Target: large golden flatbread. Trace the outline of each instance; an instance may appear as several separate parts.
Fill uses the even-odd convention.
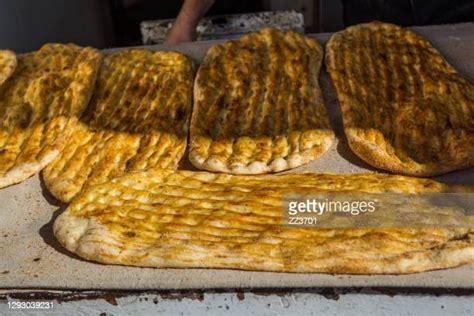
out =
[[[86,107],[91,95],[102,55],[96,49],[79,47],[72,44],[47,44],[38,51],[18,56],[17,66],[12,76],[0,86],[0,188],[22,181],[40,170],[58,155],[77,121],[78,117]]]
[[[17,61],[15,53],[11,51],[7,50],[0,50],[0,85],[4,83],[13,73],[16,67],[17,63]]]
[[[345,132],[351,149],[361,158],[373,166],[401,174],[421,176],[432,176],[474,165],[474,86],[457,72],[426,40],[410,31],[391,24],[376,22],[350,27],[333,35],[327,45],[326,66],[333,82],[342,111]]]
[[[106,181],[111,178],[129,172],[157,167],[162,168],[175,168],[185,152],[189,119],[191,111],[192,86],[193,82],[193,66],[191,61],[183,55],[175,52],[154,52],[142,49],[117,52],[105,57],[97,82],[97,86],[88,109],[66,146],[65,150],[44,170],[43,175],[46,186],[54,196],[63,201],[68,202],[84,187]]]
[[[285,194],[312,194],[324,192],[410,193],[435,192],[474,192],[470,187],[450,186],[426,179],[374,174],[334,175],[326,174],[293,174],[269,176],[237,176],[199,172],[164,170],[155,170],[130,174],[87,189],[74,199],[65,212],[58,217],[54,224],[54,233],[64,247],[84,258],[105,263],[152,267],[197,268],[228,268],[249,270],[370,274],[409,273],[457,266],[474,260],[474,230],[467,228],[421,228],[415,225],[429,217],[432,211],[421,209],[410,216],[414,221],[409,228],[306,228],[283,225],[283,199]],[[397,206],[403,211],[402,203]]]
[[[318,81],[318,76],[323,57],[323,49],[317,42],[294,32],[282,32],[270,29],[266,29],[259,32],[247,34],[238,40],[230,41],[210,48],[197,74],[194,91],[194,105],[191,123],[189,159],[197,168],[221,172],[240,174],[255,174],[281,171],[305,164],[324,153],[333,143],[334,136],[329,123]]]

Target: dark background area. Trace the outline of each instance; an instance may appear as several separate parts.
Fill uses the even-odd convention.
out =
[[[183,1],[140,0],[0,0],[0,48],[7,48],[22,52],[38,49],[43,44],[49,42],[73,42],[80,45],[88,45],[100,48],[137,45],[141,45],[140,22],[146,20],[175,18]],[[286,10],[291,9],[303,13],[305,21],[305,29],[307,33],[337,31],[349,25],[376,20],[392,22],[405,26],[412,25],[438,24],[474,21],[474,0],[292,0],[288,1],[280,0],[218,0],[207,14],[209,16],[265,11]]]

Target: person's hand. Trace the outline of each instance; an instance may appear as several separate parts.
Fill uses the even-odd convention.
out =
[[[205,14],[213,4],[215,0],[185,0],[181,9],[179,13],[170,30],[168,32],[164,44],[179,44],[177,43],[192,41],[196,39],[196,28],[200,20]]]
[[[168,32],[165,39],[164,44],[169,45],[177,44],[179,43],[193,41],[196,39],[196,26],[189,26],[185,24],[181,23],[177,20],[173,24],[171,28]]]

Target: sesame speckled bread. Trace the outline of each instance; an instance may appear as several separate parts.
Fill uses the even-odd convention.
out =
[[[333,143],[334,135],[329,123],[318,82],[318,76],[323,57],[323,49],[316,41],[294,32],[282,32],[271,29],[265,29],[259,32],[247,34],[238,40],[228,41],[210,48],[197,74],[194,93],[194,106],[191,123],[189,159],[197,168],[220,172],[239,174],[256,174],[282,171],[305,164],[324,153]]]
[[[62,149],[66,140],[76,123],[79,117],[86,107],[91,95],[102,55],[97,50],[90,48],[84,48],[71,44],[47,44],[37,51],[18,56],[17,65],[12,76],[0,86],[0,188],[20,182],[44,168]]]
[[[176,168],[186,149],[188,125],[191,112],[191,106],[193,75],[193,66],[191,61],[183,55],[175,52],[154,52],[142,49],[135,49],[118,52],[105,57],[97,82],[97,86],[88,109],[66,146],[65,150],[44,170],[43,177],[47,187],[55,197],[67,203],[83,188],[129,172],[157,167],[162,168]]]
[[[391,24],[375,22],[368,24],[354,26],[333,35],[327,45],[326,66],[334,84],[337,96],[342,110],[345,133],[351,148],[358,156],[373,166],[401,174],[421,176],[432,176],[474,165],[474,86],[464,78],[424,39],[410,31]]]
[[[11,51],[7,50],[0,50],[0,85],[4,83],[13,73],[16,67],[17,63],[17,61],[15,53]]]
[[[289,193],[346,192],[365,192],[369,193],[474,192],[472,187],[450,186],[426,179],[374,174],[333,175],[329,174],[297,174],[275,175],[270,182],[268,176],[239,176],[211,173],[154,169],[149,171],[130,174],[87,189],[80,193],[54,223],[54,234],[64,247],[84,258],[104,263],[152,267],[197,268],[223,268],[270,271],[375,274],[403,274],[457,266],[474,260],[474,244],[473,231],[468,228],[352,228],[303,228],[283,225],[282,195]],[[433,211],[420,209],[410,216],[415,222],[424,220]],[[402,212],[404,203],[397,205]]]

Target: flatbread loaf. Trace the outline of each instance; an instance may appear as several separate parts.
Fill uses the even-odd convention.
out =
[[[11,51],[7,50],[0,50],[0,85],[4,83],[13,73],[16,67],[17,63],[17,61],[15,53]]]
[[[58,155],[77,121],[79,116],[85,109],[90,98],[101,58],[99,51],[91,48],[84,48],[71,44],[47,44],[37,51],[18,56],[17,66],[12,76],[0,86],[0,188],[20,182],[39,171]],[[9,66],[5,67],[6,71],[2,76],[9,72],[15,63],[10,57]]]
[[[342,110],[344,129],[350,146],[354,153],[374,167],[402,174],[420,176],[433,176],[474,165],[474,86],[454,69],[429,42],[409,30],[390,24],[375,22],[367,24],[350,27],[333,35],[327,45],[326,66],[334,84],[336,94]]]
[[[228,41],[210,48],[197,74],[194,91],[194,105],[191,123],[189,160],[198,168],[213,171],[240,174],[257,174],[282,171],[308,163],[328,150],[333,142],[334,134],[331,129],[318,82],[318,76],[323,57],[323,49],[316,41],[294,32],[282,32],[271,29],[265,29],[259,32],[247,34],[238,40]]]
[[[129,172],[157,167],[162,168],[176,168],[185,151],[191,107],[193,76],[193,66],[191,61],[183,55],[175,52],[154,52],[143,49],[132,49],[118,52],[105,57],[97,82],[97,86],[88,109],[66,146],[65,150],[44,170],[43,175],[46,186],[55,197],[65,202],[69,201],[84,187],[103,182],[111,178]]]
[[[86,259],[104,263],[151,267],[196,268],[221,268],[289,272],[308,272],[374,274],[402,274],[457,266],[474,260],[474,231],[469,228],[416,228],[416,223],[423,220],[431,211],[412,214],[414,222],[410,228],[306,228],[283,225],[283,198],[286,193],[311,194],[321,192],[411,193],[434,192],[474,192],[472,187],[449,186],[428,179],[372,174],[335,175],[327,174],[289,174],[272,176],[237,176],[202,172],[155,170],[130,174],[90,188],[82,192],[54,222],[54,234],[65,248]]]

